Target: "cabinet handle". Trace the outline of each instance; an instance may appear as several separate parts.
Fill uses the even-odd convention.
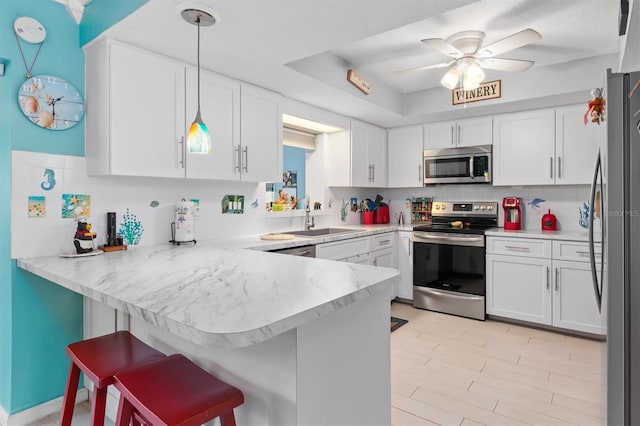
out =
[[[559,281],[558,268],[554,268],[555,270],[555,291],[558,292],[559,288]]]
[[[390,240],[382,240],[381,242],[380,240],[380,245],[385,245],[390,243]]]
[[[374,258],[374,260],[373,265],[376,266],[377,266],[377,258]]]
[[[451,145],[454,145],[454,127],[452,124],[451,129]]]
[[[589,252],[583,251],[576,251],[576,255],[577,254],[582,257],[589,257]],[[602,254],[598,253],[595,253],[595,256],[599,256]]]
[[[409,257],[411,256],[412,246],[412,239],[410,238],[407,239],[408,243],[408,249]]]
[[[375,182],[375,164],[372,164],[372,182]]]
[[[418,182],[421,183],[422,181],[422,167],[420,164],[418,167]]]
[[[550,178],[553,179],[553,157],[550,157]]]
[[[236,154],[235,161],[235,168],[239,174],[241,171],[241,156],[240,145],[236,145],[235,150]]]
[[[369,164],[368,168],[369,172],[369,179],[368,177],[369,182],[371,182],[373,181],[373,177],[372,177],[373,175],[372,166],[373,168],[372,164]]]
[[[550,271],[548,265],[546,268],[546,289],[549,290],[550,288],[549,277]]]
[[[459,124],[457,127],[457,142],[458,146],[461,145],[461,127]]]
[[[179,163],[181,168],[185,168],[184,160],[185,160],[184,138],[184,136],[180,136],[179,141],[178,139],[178,144],[181,145],[180,154],[180,158]]]
[[[526,247],[510,246],[505,246],[505,248],[506,250],[522,252],[530,252],[530,248]]]
[[[557,174],[557,176],[560,180],[561,176],[561,157],[559,156],[558,155],[557,162],[558,169]]]
[[[243,168],[243,172],[248,172],[248,148],[249,147],[245,146],[243,148],[244,157]]]

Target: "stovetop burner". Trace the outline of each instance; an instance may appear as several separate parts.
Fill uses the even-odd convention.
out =
[[[433,202],[431,212],[432,220],[431,224],[417,226],[413,228],[415,231],[432,232],[462,233],[465,234],[483,234],[486,229],[492,228],[497,226],[498,218],[498,202],[438,202]]]

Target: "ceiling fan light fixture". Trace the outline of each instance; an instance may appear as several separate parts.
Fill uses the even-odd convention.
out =
[[[470,90],[474,90],[478,88],[480,84],[484,79],[485,75],[483,71],[479,65],[475,61],[468,64],[464,72],[462,85],[465,91]]]
[[[443,86],[452,91],[458,84],[460,77],[460,72],[457,67],[454,66],[443,76],[440,82]]]

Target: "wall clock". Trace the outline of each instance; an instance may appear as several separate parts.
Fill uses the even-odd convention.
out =
[[[63,130],[71,128],[82,120],[84,113],[83,98],[74,86],[61,78],[49,75],[40,75],[29,78],[21,85],[18,94],[18,103],[23,114],[33,123],[41,127],[52,130]]]

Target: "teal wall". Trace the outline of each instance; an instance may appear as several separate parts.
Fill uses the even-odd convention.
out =
[[[80,34],[81,30],[62,5],[49,0],[0,0],[0,60],[7,63],[5,76],[0,78],[0,202],[5,208],[0,210],[0,404],[6,413],[12,414],[63,395],[68,365],[65,350],[66,344],[82,339],[82,297],[18,268],[15,261],[10,259],[10,210],[6,207],[11,205],[11,150],[19,150],[80,156],[84,155],[84,123],[63,131],[46,130],[34,125],[24,117],[18,107],[16,95],[20,84],[24,81],[25,70],[13,31],[13,21],[20,16],[30,16],[41,22],[47,31],[47,36],[32,73],[56,75],[72,83],[80,92],[84,93],[84,56]],[[82,31],[88,41],[146,1],[140,0],[93,0],[86,9],[87,16],[93,7],[100,12]],[[28,64],[33,60],[38,46],[21,42]]]
[[[111,26],[132,13],[149,0],[94,0],[86,9],[80,26],[79,41],[81,46],[85,45]]]

